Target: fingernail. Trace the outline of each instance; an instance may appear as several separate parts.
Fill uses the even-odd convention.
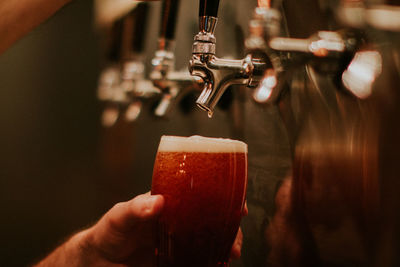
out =
[[[153,214],[154,207],[155,203],[157,200],[157,198],[153,196],[146,196],[146,199],[142,202],[141,211],[141,215],[142,217],[146,217],[152,214]]]
[[[155,195],[151,195],[151,197],[150,195],[147,201],[147,207],[149,208],[153,208],[153,207],[155,204],[158,198],[159,197]]]
[[[164,205],[164,199],[162,195],[155,195],[153,196],[152,197],[152,205],[154,213],[159,213],[162,209]]]

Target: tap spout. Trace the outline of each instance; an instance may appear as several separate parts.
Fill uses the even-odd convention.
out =
[[[203,90],[196,102],[199,107],[208,112],[209,117],[211,117],[218,102],[223,94],[230,85],[244,85],[248,87],[256,87],[264,75],[265,70],[271,67],[271,63],[264,55],[264,53],[259,53],[259,45],[254,51],[250,51],[244,59],[224,59],[216,57],[216,39],[214,35],[215,28],[218,20],[217,15],[219,0],[200,0],[199,25],[199,33],[195,36],[192,48],[192,58],[189,64],[189,70],[191,75],[199,77],[203,80],[204,84]],[[258,53],[253,53],[256,49]]]
[[[254,59],[249,55],[245,58],[240,60],[224,59],[219,58],[212,54],[193,54],[189,67],[190,75],[201,77],[204,82],[203,90],[196,103],[200,108],[208,112],[209,116],[211,117],[216,105],[223,94],[230,85],[243,85],[253,87],[258,83],[266,67],[266,63],[260,60]]]

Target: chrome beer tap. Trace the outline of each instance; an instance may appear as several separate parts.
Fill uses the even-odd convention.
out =
[[[392,32],[400,32],[400,4],[397,0],[389,1],[357,0],[359,1],[341,0],[336,9],[336,14],[339,21],[349,27],[358,28],[358,29],[370,27],[378,30]]]
[[[158,97],[159,93],[150,80],[145,78],[145,69],[142,57],[145,42],[145,38],[146,21],[148,13],[149,5],[148,3],[139,3],[137,7],[125,18],[124,33],[123,32],[124,39],[122,42],[122,51],[124,52],[122,60],[121,73],[121,87],[129,99],[129,104],[126,109],[125,114],[125,119],[128,121],[133,121],[137,119],[142,109],[143,103],[150,98]]]
[[[243,59],[238,60],[218,58],[216,55],[216,40],[214,33],[216,26],[219,0],[200,0],[199,15],[199,33],[195,36],[192,51],[192,58],[189,65],[189,70],[192,75],[200,77],[204,82],[204,88],[196,103],[199,107],[208,112],[208,116],[212,118],[214,108],[225,91],[231,85],[245,85],[249,87],[253,87],[257,86],[265,71],[271,63],[262,58],[250,53]]]
[[[383,54],[390,54],[400,74],[399,60],[400,24],[400,5],[394,5],[395,1],[391,4],[378,3],[374,1],[342,1],[337,9],[337,16],[340,22],[349,27],[356,29],[368,31],[371,36],[374,36],[373,40],[374,44],[361,51],[357,52],[355,56],[342,76],[343,83],[347,89],[360,98],[365,98],[371,95],[376,80],[383,71]]]
[[[140,56],[143,50],[144,40],[145,23],[148,11],[148,3],[140,3],[134,9],[121,19],[115,22],[111,30],[108,35],[108,67],[100,74],[98,93],[98,98],[107,104],[102,117],[103,126],[113,126],[123,112],[126,121],[133,121],[137,119],[142,109],[142,104],[146,99],[154,97],[160,93],[153,87],[152,82],[144,78],[145,69]]]
[[[213,109],[221,96],[229,85],[236,84],[245,85],[249,87],[257,87],[253,94],[254,100],[261,103],[278,101],[285,84],[290,77],[293,70],[300,67],[309,66],[315,71],[333,76],[336,80],[340,80],[343,74],[358,50],[365,40],[361,30],[347,29],[340,31],[320,31],[306,39],[282,37],[281,32],[281,16],[279,10],[272,7],[269,0],[259,0],[254,12],[254,16],[249,25],[250,34],[244,43],[248,54],[243,60],[220,59],[215,56],[215,46],[216,40],[214,34],[217,21],[218,1],[206,0],[200,0],[200,31],[195,37],[195,41],[193,45],[193,53],[189,68],[192,75],[201,77],[205,83],[204,89],[197,101],[198,106],[207,111],[211,117]]]
[[[354,63],[354,59],[358,62],[372,62],[369,67],[380,65],[379,60],[375,53],[365,53],[360,56],[360,49],[367,41],[363,31],[350,27],[337,31],[319,31],[310,37],[305,39],[285,37],[280,36],[280,24],[281,26],[279,11],[267,5],[261,7],[257,7],[255,13],[256,14],[252,24],[258,37],[259,50],[263,48],[272,63],[274,68],[265,72],[265,76],[253,95],[255,100],[262,103],[269,102],[277,102],[282,92],[284,83],[293,78],[293,70],[306,67],[309,71],[331,76],[338,88],[343,88],[357,97],[363,98],[367,96],[367,93],[356,92],[346,81],[349,76],[348,69],[358,68],[359,64]],[[378,74],[379,70],[377,68],[368,70],[375,78]],[[250,37],[246,42],[246,46],[251,49],[253,45]]]
[[[191,76],[186,70],[179,71],[175,70],[175,60],[174,56],[175,42],[175,31],[178,14],[179,4],[179,0],[163,0],[162,6],[161,23],[158,44],[158,48],[152,61],[153,69],[150,75],[150,77],[153,82],[154,86],[160,90],[162,97],[154,112],[156,116],[161,117],[166,116],[176,102],[179,102],[182,97],[194,89],[198,89],[200,81]]]
[[[263,76],[257,87],[253,92],[253,99],[260,104],[268,101],[275,100],[279,97],[278,82],[281,78],[283,70],[280,54],[273,52],[269,47],[269,41],[273,38],[279,36],[281,29],[281,13],[276,9],[271,7],[271,0],[258,0],[258,5],[254,11],[253,18],[249,24],[249,29],[250,35],[245,41],[245,46],[248,52],[252,54],[257,54],[266,61],[270,63],[265,71]]]
[[[105,34],[106,38],[105,43],[106,60],[105,67],[101,72],[99,76],[97,95],[98,99],[104,103],[104,108],[101,120],[103,126],[109,127],[115,124],[119,116],[119,105],[120,99],[125,99],[124,93],[121,95],[119,86],[121,81],[120,74],[120,66],[119,64],[121,56],[121,47],[120,45],[122,37],[123,25],[123,20],[121,19],[114,22],[110,28],[105,29],[106,33]]]

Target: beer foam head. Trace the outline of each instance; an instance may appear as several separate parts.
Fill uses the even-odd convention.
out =
[[[160,152],[194,152],[217,153],[230,153],[234,152],[239,153],[247,153],[247,144],[241,141],[221,138],[213,138],[198,136],[185,137],[173,136],[162,136],[161,139],[158,150]]]

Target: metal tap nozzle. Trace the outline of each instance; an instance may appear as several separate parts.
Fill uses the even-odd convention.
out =
[[[200,108],[208,112],[208,116],[212,117],[216,105],[227,88],[231,85],[244,85],[250,87],[256,86],[260,80],[268,63],[261,58],[255,57],[250,53],[243,59],[236,60],[232,59],[224,59],[216,57],[216,40],[214,33],[217,21],[216,17],[210,13],[205,16],[200,16],[199,27],[199,33],[195,36],[192,51],[192,58],[189,64],[189,70],[191,75],[199,77],[204,81],[204,85],[203,90],[196,103]]]
[[[251,87],[258,83],[265,69],[265,63],[257,60],[253,60],[250,55],[241,60],[224,59],[218,58],[212,54],[193,54],[192,58],[190,62],[189,70],[192,75],[200,77],[204,82],[204,88],[196,103],[200,108],[208,112],[209,117],[212,116],[215,107],[222,95],[229,86],[234,84],[239,85],[245,85]]]

